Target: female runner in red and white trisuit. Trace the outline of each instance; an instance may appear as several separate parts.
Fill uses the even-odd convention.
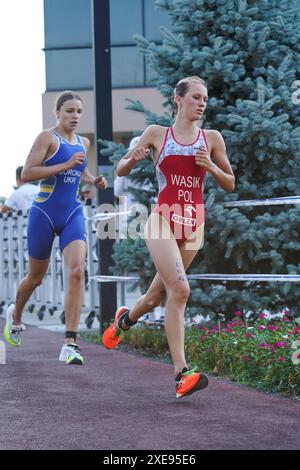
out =
[[[220,133],[214,129],[205,131],[197,126],[197,121],[203,116],[208,100],[207,86],[203,80],[195,76],[184,78],[177,83],[174,92],[174,108],[175,122],[169,129],[159,125],[151,125],[145,130],[136,146],[127,152],[118,164],[117,171],[118,176],[127,175],[140,160],[147,158],[151,148],[156,169],[159,188],[157,205],[150,215],[145,227],[145,239],[157,272],[147,292],[139,298],[135,305],[130,311],[125,307],[118,308],[113,324],[105,330],[102,340],[105,348],[112,349],[119,343],[123,332],[133,326],[141,316],[159,306],[164,295],[166,295],[165,331],[175,371],[176,398],[188,395],[207,386],[208,382],[207,376],[190,368],[186,362],[184,350],[184,313],[190,290],[186,272],[197,252],[203,246],[204,232],[203,182],[206,172],[210,173],[221,188],[227,191],[233,191],[235,186],[235,178],[227,156],[224,141]]]

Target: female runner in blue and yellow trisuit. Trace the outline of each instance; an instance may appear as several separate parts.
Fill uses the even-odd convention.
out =
[[[87,168],[87,151],[89,147],[89,140],[76,134],[75,131],[82,114],[83,107],[81,98],[73,92],[67,91],[60,94],[57,99],[55,109],[58,124],[54,128],[42,131],[36,139],[25,164],[21,177],[25,181],[41,180],[39,193],[33,203],[29,212],[28,225],[28,238],[29,268],[27,276],[22,280],[18,288],[15,303],[10,304],[7,310],[4,336],[11,345],[16,346],[21,345],[20,334],[24,327],[21,323],[22,312],[26,303],[36,287],[41,284],[48,267],[54,238],[58,234],[60,246],[68,272],[68,285],[65,297],[65,308],[66,328],[65,341],[60,354],[59,359],[70,364],[83,364],[82,354],[76,342],[77,332],[83,300],[84,267],[86,254],[86,237],[82,206],[78,197],[78,189],[81,178],[85,183],[93,183],[98,189],[105,189],[107,185],[104,176],[93,177]]]

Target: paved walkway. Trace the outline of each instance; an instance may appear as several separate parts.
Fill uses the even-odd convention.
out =
[[[58,361],[58,355],[64,338],[60,333],[29,326],[23,336],[23,347],[16,348],[7,347],[7,365],[0,365],[0,449],[46,449],[147,450],[258,449],[300,449],[300,402],[236,385],[227,380],[211,377],[208,388],[190,397],[175,400],[173,373],[172,366],[143,357],[119,351],[108,351],[97,345],[80,341],[85,360],[85,366],[68,366]],[[3,331],[4,319],[0,317],[0,331]]]

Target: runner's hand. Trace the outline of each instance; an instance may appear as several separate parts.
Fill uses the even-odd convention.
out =
[[[131,153],[130,157],[132,160],[137,161],[145,159],[149,155],[150,151],[150,150],[143,147],[139,147],[141,148],[137,148]]]
[[[202,147],[198,148],[195,154],[195,160],[196,164],[202,167],[208,171],[210,171],[214,168],[215,164],[212,161],[209,153],[206,149],[205,147]]]
[[[99,189],[102,190],[106,189],[108,184],[106,178],[102,175],[100,175],[96,177],[94,181],[94,185]]]
[[[85,153],[83,152],[75,152],[67,163],[68,166],[67,169],[71,169],[75,167],[83,164],[85,157]]]

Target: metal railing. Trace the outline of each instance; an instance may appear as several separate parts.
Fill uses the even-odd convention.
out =
[[[0,314],[5,306],[15,299],[17,287],[28,271],[27,228],[28,216],[20,213],[0,214]],[[67,276],[57,237],[55,237],[48,270],[44,278],[42,285],[36,288],[26,307],[30,313],[35,311],[39,320],[43,320],[46,310],[52,316],[56,311],[60,312],[60,322],[65,323],[64,302],[64,295],[67,285]],[[89,204],[84,207],[87,235],[87,259],[86,268],[89,276],[97,275],[99,262],[97,251],[97,240],[96,231],[91,219],[94,210]],[[86,321],[87,327],[91,327],[95,316],[99,316],[99,296],[97,286],[92,282],[86,282],[83,308],[83,312],[88,314]]]

